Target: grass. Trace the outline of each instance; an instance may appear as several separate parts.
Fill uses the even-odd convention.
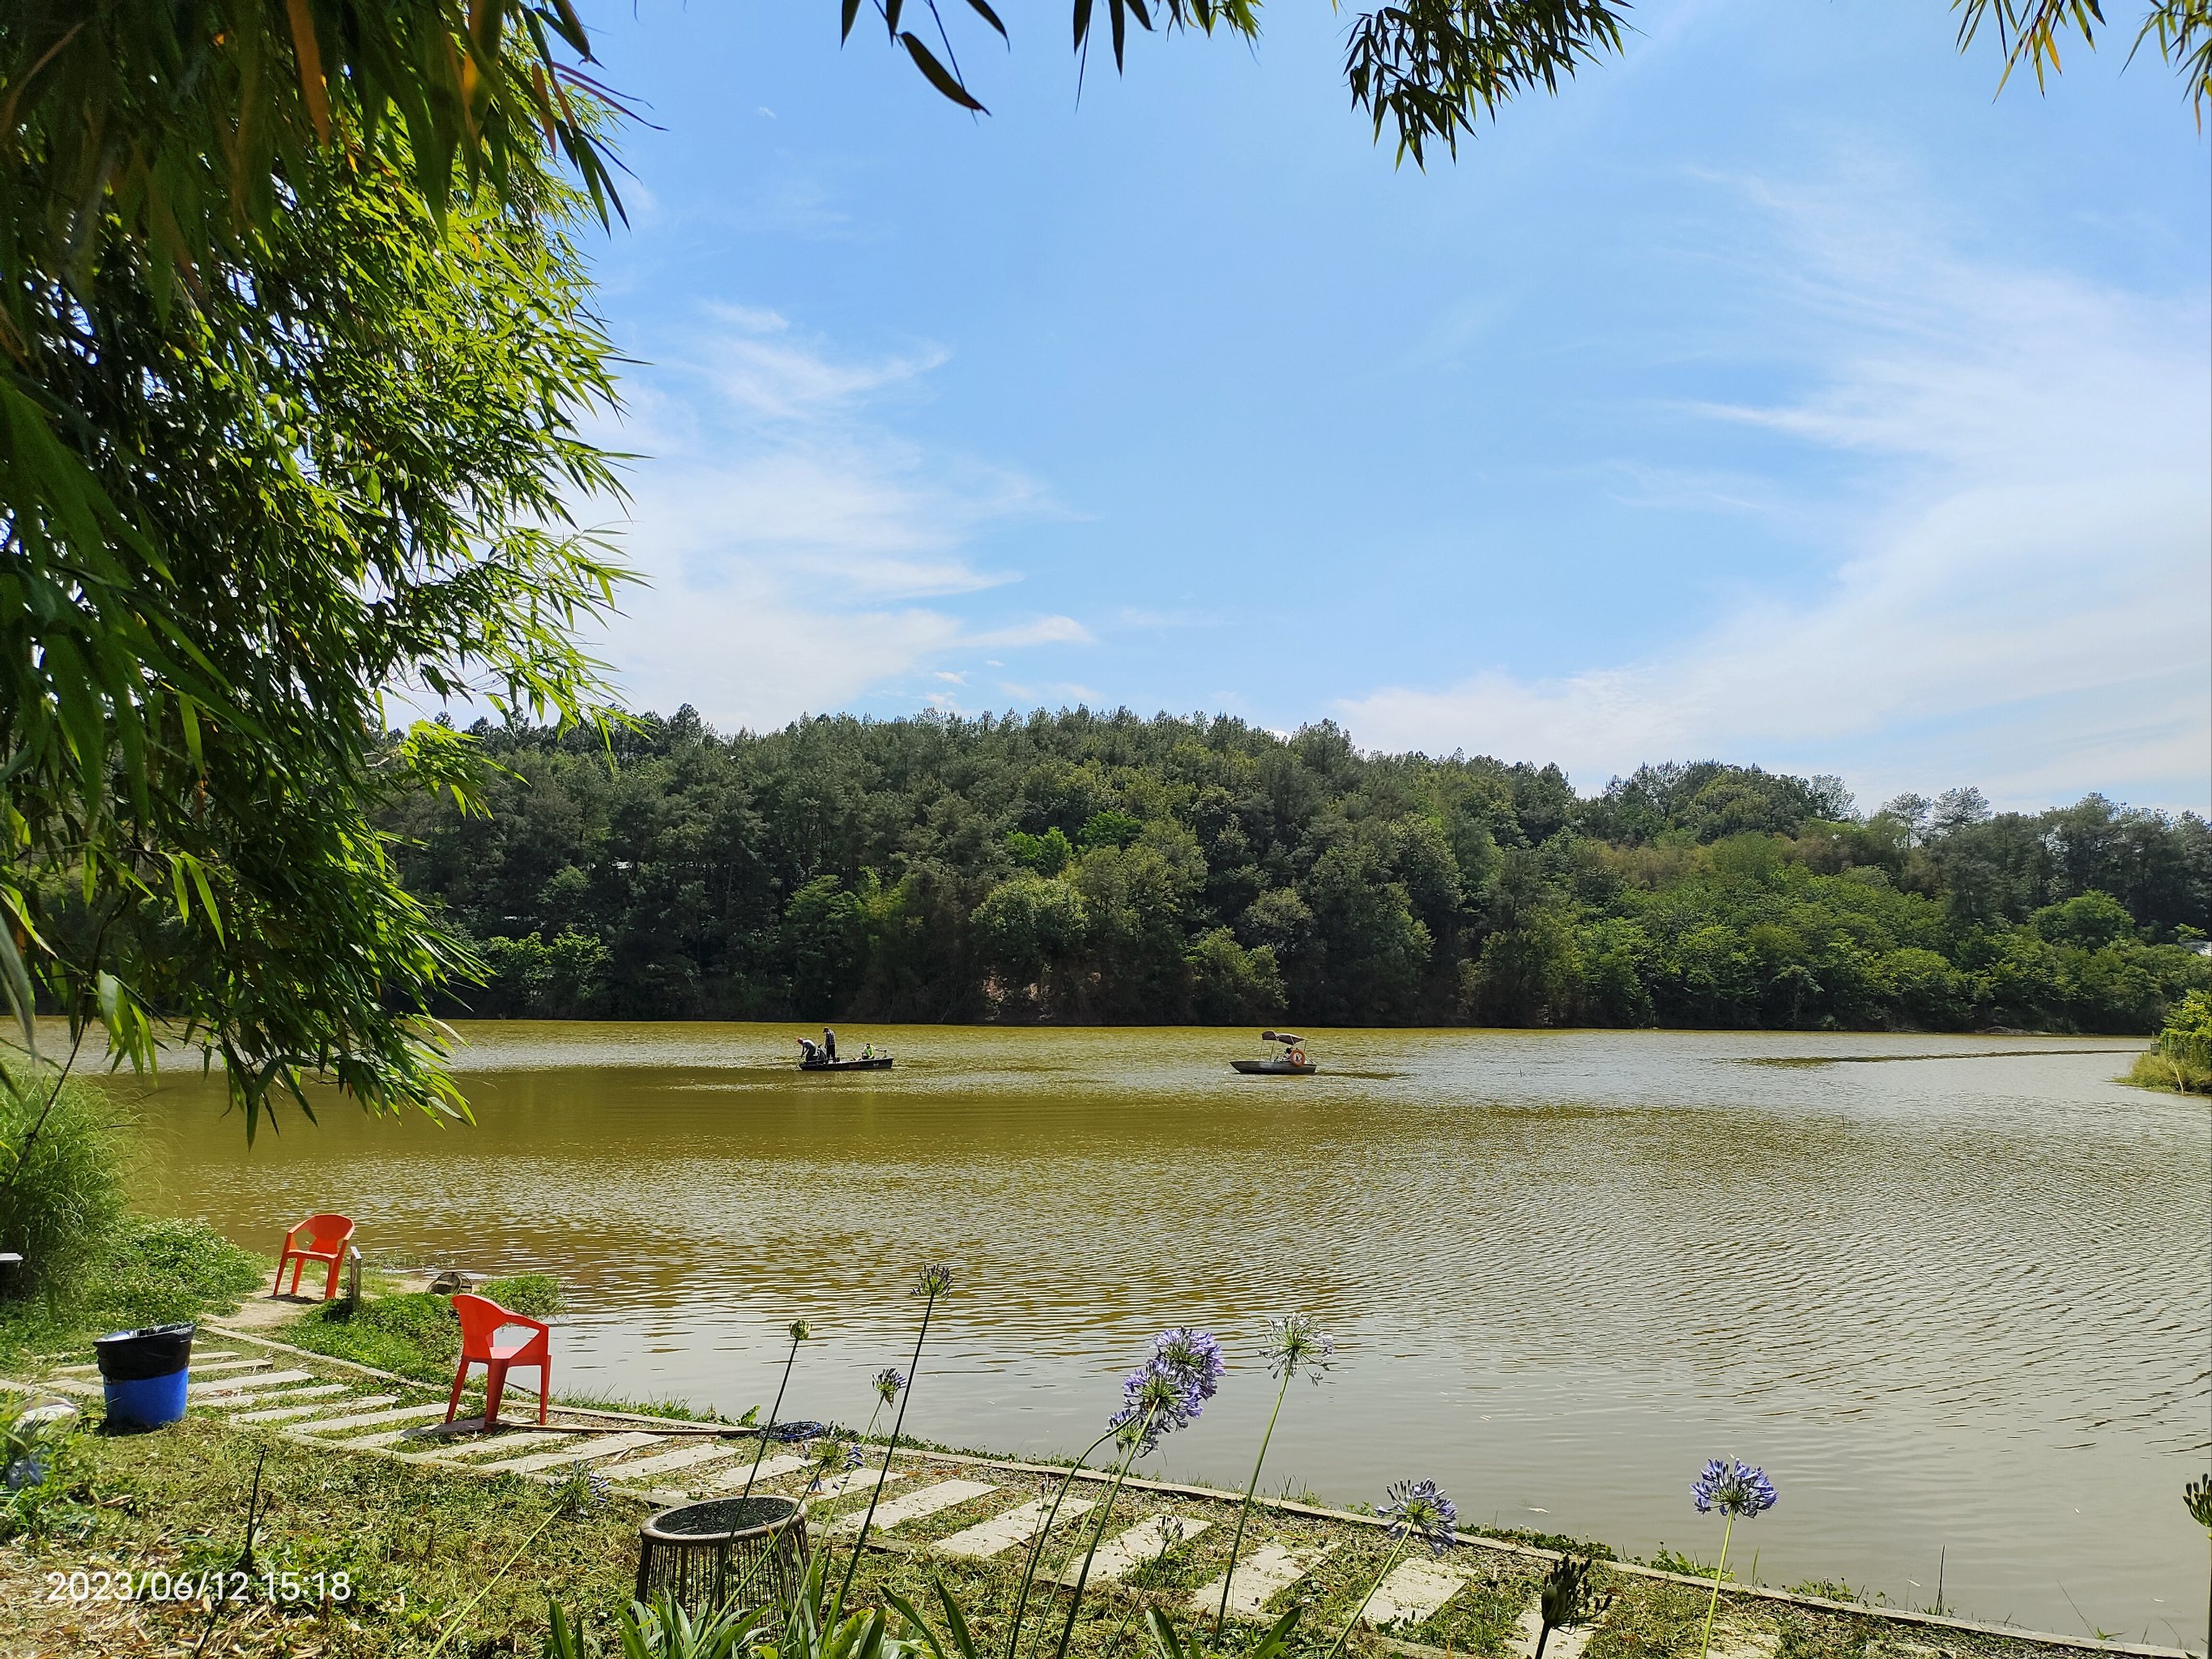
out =
[[[2212,1072],[2185,1058],[2175,1056],[2160,1048],[2152,1048],[2137,1056],[2128,1073],[2120,1080],[2136,1086],[2180,1093],[2212,1094]]]

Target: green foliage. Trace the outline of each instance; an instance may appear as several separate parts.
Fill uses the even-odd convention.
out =
[[[60,1530],[81,1530],[91,1516],[82,1502],[90,1461],[82,1444],[83,1420],[75,1413],[58,1419],[45,1409],[19,1414],[0,1429],[0,1543],[24,1536],[43,1543]]]
[[[483,818],[416,796],[386,812],[408,883],[458,929],[484,939],[599,940],[591,1006],[613,1016],[1340,1024],[1491,1024],[2151,1031],[2180,994],[2212,979],[2187,941],[2212,921],[2212,833],[2202,819],[2126,810],[2099,797],[2042,814],[1992,813],[1967,791],[1860,818],[1840,784],[1710,763],[1649,767],[1579,799],[1558,769],[1455,757],[1364,755],[1326,724],[1284,739],[1235,721],[1073,712],[999,719],[813,720],[777,732],[719,738],[689,709],[615,734],[616,767],[587,736],[485,725],[473,735],[502,767]],[[501,991],[444,1007],[551,1016],[569,1006],[538,982],[501,978]]]
[[[2136,1059],[2127,1080],[2142,1086],[2185,1092],[2212,1093],[2212,991],[2191,991],[2170,1010],[2154,1049]]]
[[[66,1297],[80,1291],[86,1273],[114,1244],[124,1211],[122,1162],[125,1151],[115,1101],[84,1082],[57,1080],[49,1073],[9,1067],[0,1095],[0,1144],[12,1157],[0,1153],[0,1248],[24,1256],[19,1291]]]
[[[89,1301],[105,1322],[120,1329],[196,1318],[210,1310],[228,1311],[266,1281],[264,1263],[200,1221],[133,1217],[122,1225],[112,1251],[91,1279]]]
[[[0,64],[12,122],[0,143],[0,234],[9,254],[0,396],[0,743],[10,782],[0,880],[0,969],[77,1027],[103,1022],[119,1051],[149,1066],[157,1017],[218,1054],[250,1135],[271,1100],[319,1072],[371,1109],[460,1109],[421,1008],[430,990],[470,966],[463,946],[402,890],[368,811],[393,789],[434,787],[469,798],[474,761],[461,734],[429,722],[387,736],[383,698],[399,685],[539,716],[576,717],[597,697],[596,668],[570,642],[573,624],[608,605],[617,571],[563,517],[573,499],[614,481],[579,423],[613,401],[608,355],[570,233],[586,206],[555,173],[544,128],[595,189],[604,105],[560,85],[554,42],[583,45],[567,9],[473,8],[418,0],[368,13],[328,0],[187,7],[120,0],[94,8],[11,7],[0,18]]]

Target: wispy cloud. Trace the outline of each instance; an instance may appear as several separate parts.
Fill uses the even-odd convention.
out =
[[[1487,672],[1449,686],[1390,685],[1341,704],[1363,743],[1560,758],[1586,787],[1644,759],[1721,753],[1846,773],[1864,793],[1972,781],[2002,799],[2040,802],[2092,775],[2150,780],[2166,805],[2205,805],[2208,642],[2207,319],[2204,296],[2160,299],[1964,255],[1890,197],[1763,191],[1781,245],[1770,291],[1784,296],[1783,326],[1818,368],[1809,392],[1771,404],[1713,401],[1684,409],[1684,419],[1773,433],[1850,462],[1849,485],[1820,494],[1771,477],[1643,473],[1646,503],[1827,520],[1838,553],[1828,582],[1809,599],[1746,603],[1662,652],[1539,679]]]
[[[887,684],[931,673],[952,653],[1086,642],[1089,632],[1074,618],[998,605],[984,617],[945,607],[1020,581],[1021,572],[978,565],[969,548],[990,528],[1054,509],[1036,479],[911,440],[898,432],[887,402],[926,398],[925,378],[950,355],[933,345],[871,358],[811,339],[775,310],[726,303],[702,309],[698,325],[657,355],[662,362],[630,390],[628,417],[611,441],[637,454],[621,543],[652,585],[629,593],[604,645],[634,706],[665,708],[690,701],[719,725],[769,726],[807,712],[847,706]]]

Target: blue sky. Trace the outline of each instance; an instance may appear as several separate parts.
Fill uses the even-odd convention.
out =
[[[1342,18],[1320,5],[1270,10],[1259,48],[1197,37],[1137,40],[1121,78],[1094,61],[1079,106],[1063,9],[1007,9],[1011,53],[975,28],[955,36],[988,118],[945,105],[865,25],[840,52],[833,5],[641,3],[596,9],[607,74],[650,118],[625,138],[633,223],[596,250],[606,318],[625,352],[631,506],[597,510],[647,578],[603,644],[634,707],[694,705],[723,728],[773,726],[806,711],[1003,710],[1069,703],[1233,713],[1279,730],[1333,716],[1364,746],[1559,761],[1585,790],[1643,760],[1712,756],[1844,775],[1865,801],[1972,781],[2005,805],[2069,799],[2093,787],[2140,804],[2205,809],[2212,750],[2209,154],[2174,76],[2118,48],[2075,58],[2046,97],[2025,80],[1997,98],[1994,46],[1960,57],[1936,0],[1692,0],[1643,7],[1627,50],[1550,98],[1531,97],[1424,174],[1372,143],[1340,81]]]

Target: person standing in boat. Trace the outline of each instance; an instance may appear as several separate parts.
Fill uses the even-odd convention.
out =
[[[834,1030],[825,1026],[823,1033],[823,1050],[826,1060],[832,1062],[836,1060],[836,1042]]]

